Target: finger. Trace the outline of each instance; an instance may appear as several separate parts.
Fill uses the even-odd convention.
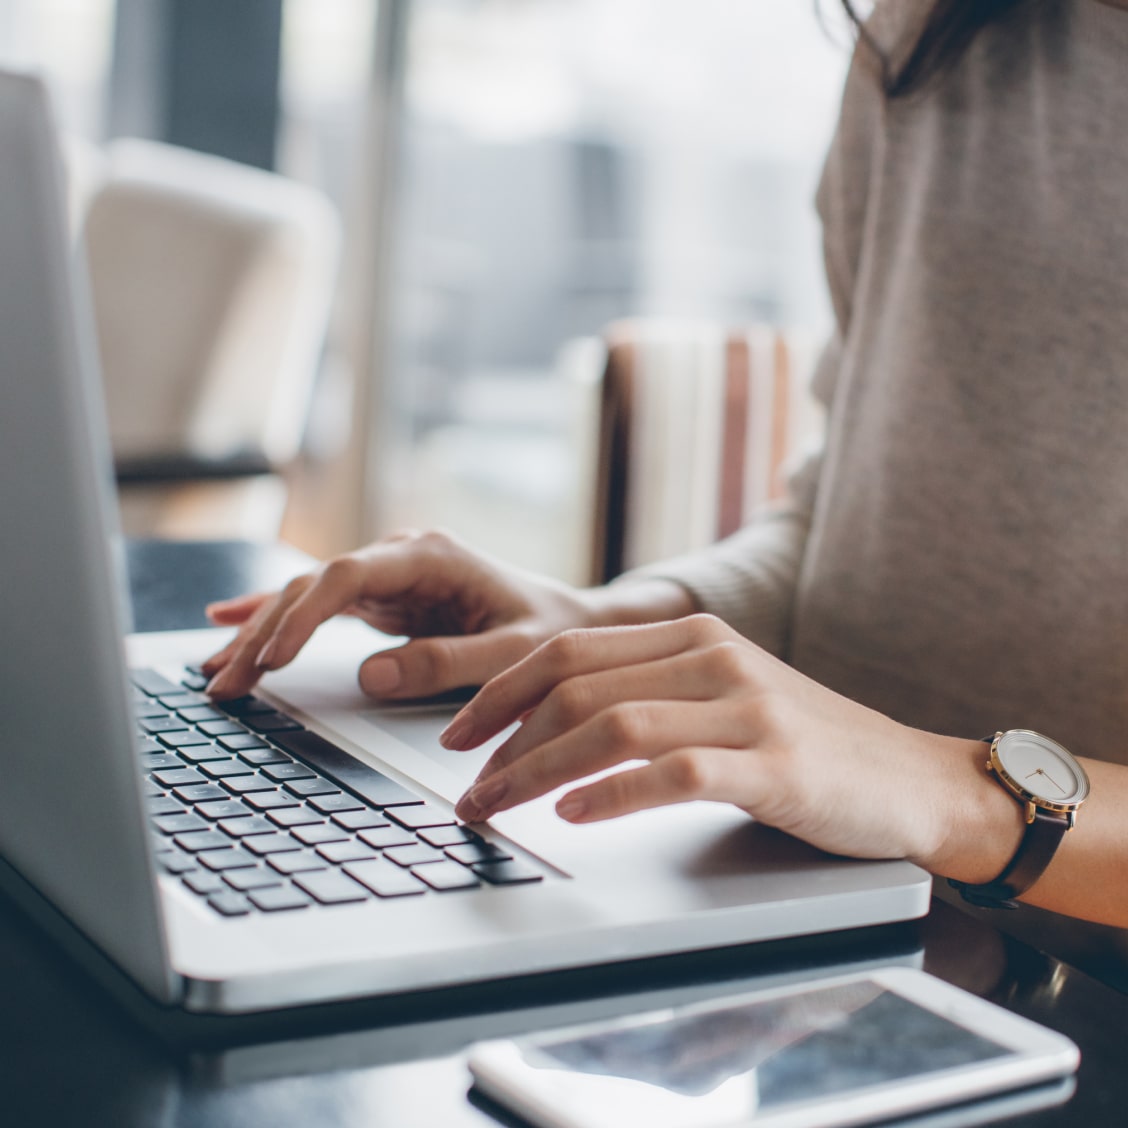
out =
[[[642,708],[643,703],[704,701],[718,698],[721,688],[711,674],[710,663],[697,652],[685,652],[668,658],[571,678],[554,688],[543,701],[527,715],[519,730],[493,753],[479,774],[486,776],[507,767],[534,749],[552,742],[608,710],[635,702]],[[705,739],[700,732],[696,737],[690,734],[685,738],[691,741]]]
[[[555,686],[570,678],[662,659],[682,652],[727,628],[709,616],[694,616],[683,620],[640,626],[567,631],[539,647],[535,652],[486,684],[473,701],[464,708],[440,738],[445,747],[468,750],[499,732],[540,703]]]
[[[358,677],[362,690],[371,697],[392,699],[426,697],[460,687],[481,685],[528,654],[530,646],[527,636],[519,630],[503,627],[473,635],[416,639],[402,646],[373,655],[362,664]]]
[[[268,637],[264,638],[256,655],[256,662],[264,670],[278,669],[292,661],[320,625],[346,609],[358,600],[365,587],[367,564],[353,555],[330,561],[296,597],[277,618]]]
[[[293,579],[278,596],[263,603],[253,615],[241,626],[235,639],[215,657],[216,664],[223,655],[222,666],[206,688],[206,692],[215,699],[223,700],[242,696],[250,691],[264,672],[258,661],[258,657],[265,642],[273,633],[278,622],[287,609],[316,578],[313,574]]]
[[[492,772],[489,763],[456,809],[457,814],[468,821],[479,821],[576,780],[630,760],[654,760],[690,743],[737,744],[748,741],[731,709],[718,708],[716,702],[652,701],[617,704],[553,741],[532,748],[506,766]]]
[[[245,621],[265,602],[277,596],[278,592],[262,592],[242,595],[231,599],[212,602],[206,606],[205,612],[210,621],[220,626],[237,625]]]
[[[620,772],[568,793],[556,805],[557,813],[569,822],[582,823],[601,821],[648,809],[685,802],[704,800],[727,802],[753,812],[762,805],[770,788],[766,772],[754,751],[694,746],[677,749],[644,766]]]
[[[421,568],[427,566],[420,561],[415,538],[406,532],[399,539],[382,541],[362,551],[338,557],[326,564],[310,586],[287,610],[279,620],[271,637],[263,639],[257,658],[263,669],[277,669],[291,661],[323,622],[347,610],[360,600],[391,603],[410,594],[419,582]]]

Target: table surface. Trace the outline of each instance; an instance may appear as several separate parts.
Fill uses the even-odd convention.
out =
[[[507,1122],[503,1114],[470,1094],[463,1050],[475,1040],[648,1008],[673,999],[714,997],[746,989],[765,976],[813,977],[832,967],[862,963],[922,963],[927,970],[1070,1036],[1083,1050],[1076,1092],[1067,1104],[1007,1120],[1018,1125],[1123,1126],[1128,1114],[1128,996],[941,901],[924,921],[812,941],[757,946],[493,984],[332,1012],[307,1029],[290,1028],[282,1040],[261,1037],[223,1046],[187,1045],[156,1036],[67,958],[8,901],[0,898],[0,963],[6,978],[0,1015],[0,1113],[5,1123],[163,1128],[395,1124],[401,1128],[484,1126]],[[129,547],[137,629],[170,629],[200,625],[200,607],[208,600],[275,585],[304,566],[304,557],[282,549],[238,543],[177,545],[142,543]]]

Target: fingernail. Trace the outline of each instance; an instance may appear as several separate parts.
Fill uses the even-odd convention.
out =
[[[260,652],[256,660],[256,665],[261,668],[267,669],[272,668],[273,662],[278,650],[277,640],[271,638]]]
[[[209,696],[214,696],[218,693],[221,693],[225,682],[225,673],[221,672],[211,679],[205,688],[204,693]]]
[[[463,800],[472,810],[473,818],[466,821],[480,821],[489,817],[497,806],[503,799],[507,790],[507,783],[503,778],[496,777],[477,783],[468,791]]]
[[[438,740],[443,747],[452,750],[462,750],[469,746],[468,742],[473,728],[473,724],[464,712],[460,712],[440,735]]]
[[[399,665],[395,660],[388,658],[377,658],[366,663],[364,668],[363,687],[366,692],[375,695],[382,695],[392,692],[400,686],[402,679],[402,675]]]
[[[588,810],[588,805],[583,799],[577,796],[565,796],[556,806],[556,810],[559,816],[568,821],[574,821],[584,816]]]

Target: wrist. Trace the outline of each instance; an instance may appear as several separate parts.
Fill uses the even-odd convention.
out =
[[[937,737],[935,764],[938,773],[933,785],[939,800],[937,807],[938,830],[932,843],[922,855],[912,860],[933,873],[969,884],[981,884],[993,880],[1006,866],[1021,843],[1026,824],[1022,807],[993,780],[986,769],[987,752],[982,741]]]
[[[672,620],[696,613],[700,609],[691,593],[683,586],[675,581],[659,577],[640,577],[580,591],[580,597],[588,616],[590,626],[597,627],[637,625]]]

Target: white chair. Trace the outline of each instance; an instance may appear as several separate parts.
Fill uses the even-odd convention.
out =
[[[133,536],[277,537],[286,495],[282,472],[298,452],[326,332],[337,266],[339,235],[337,216],[322,194],[282,177],[209,156],[149,141],[121,140],[109,144],[99,159],[73,159],[75,201],[87,247],[113,450],[119,477],[125,531]]]

